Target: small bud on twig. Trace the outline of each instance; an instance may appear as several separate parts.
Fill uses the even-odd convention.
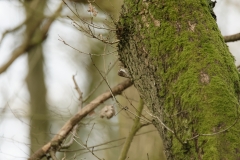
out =
[[[129,78],[130,78],[130,77],[127,71],[125,71],[127,70],[122,68],[118,71],[118,75],[122,77]]]
[[[105,106],[100,112],[100,117],[102,118],[106,117],[108,119],[112,118],[115,114],[115,111],[113,105],[107,105],[109,106]]]

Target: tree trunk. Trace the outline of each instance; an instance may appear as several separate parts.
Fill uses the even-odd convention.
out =
[[[119,46],[119,56],[121,61],[129,71],[136,87],[153,115],[153,122],[159,133],[163,139],[167,159],[212,159],[216,160],[223,159],[240,159],[240,139],[239,135],[240,125],[237,121],[238,117],[239,97],[239,75],[234,64],[234,59],[230,53],[224,41],[218,28],[211,8],[209,4],[208,0],[188,0],[174,1],[166,0],[138,1],[126,0],[119,23],[117,27],[117,34],[120,41]]]
[[[30,111],[30,116],[31,114],[30,123],[30,127],[31,147],[31,151],[37,151],[43,144],[47,142],[49,133],[49,123],[48,108],[46,102],[46,88],[44,79],[43,64],[42,46],[38,46],[35,50],[29,52],[28,58],[29,62],[29,68],[30,72],[28,73],[27,82],[29,92],[30,96],[30,106],[31,104]],[[37,62],[34,66],[32,65],[34,60]],[[37,60],[36,61],[36,56],[37,57],[39,57]]]
[[[29,70],[27,78],[27,84],[30,96],[30,131],[31,143],[30,152],[37,151],[48,139],[49,128],[49,123],[48,108],[46,102],[46,89],[44,77],[43,64],[43,57],[42,44],[41,46],[42,41],[39,41],[41,34],[40,25],[42,22],[44,17],[43,12],[44,14],[44,9],[46,5],[47,0],[34,0],[36,1],[25,2],[26,15],[29,19],[26,24],[26,31],[25,36],[30,39],[29,43],[34,43],[39,42],[32,47],[29,47],[28,54],[28,66]]]

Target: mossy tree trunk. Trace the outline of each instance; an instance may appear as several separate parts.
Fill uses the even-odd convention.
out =
[[[163,0],[135,0],[126,0],[118,26],[119,50],[119,56],[121,61],[129,71],[136,87],[140,93],[146,104],[155,117],[153,122],[159,133],[163,139],[167,159],[212,159],[216,160],[223,159],[240,159],[240,125],[237,121],[238,117],[239,97],[239,75],[234,64],[234,59],[230,53],[220,33],[208,2],[208,0],[183,0],[179,1]],[[162,125],[161,120],[166,126]]]

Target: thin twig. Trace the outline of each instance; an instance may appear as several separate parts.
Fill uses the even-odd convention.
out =
[[[123,140],[124,140],[128,137],[125,137],[117,139],[102,143],[95,145],[87,147],[89,148],[93,148],[94,147],[95,148],[100,146],[107,145],[107,144]],[[151,130],[149,131],[148,131],[136,134],[135,137],[138,136],[149,133],[158,131],[156,130]],[[76,149],[74,150],[61,150],[61,152],[74,152],[84,150],[86,149]]]
[[[82,144],[79,142],[74,138],[75,142],[86,149],[87,150],[92,153],[92,155],[96,157],[97,159],[101,160],[103,159],[99,158],[96,154],[94,154],[93,150],[91,150],[86,146]]]
[[[136,112],[137,110],[135,106],[134,108],[134,106],[130,100],[125,94],[124,92],[123,94],[124,96],[123,97],[127,99],[127,100],[130,104],[135,110]],[[141,116],[148,120],[148,122],[150,122],[152,121],[145,116],[143,115]]]
[[[85,117],[102,103],[112,97],[112,93],[109,91],[106,92],[100,95],[87,105],[69,120],[65,123],[65,124],[60,130],[57,135],[54,136],[51,141],[46,144],[43,146],[32,155],[29,159],[30,160],[40,159],[44,157],[49,151],[49,150],[51,147],[56,148],[58,148],[69,133],[77,123],[78,123]],[[128,79],[123,82],[112,88],[112,91],[114,95],[118,95],[119,94],[124,90],[131,86],[132,85],[132,81]]]
[[[105,150],[114,148],[119,147],[123,145],[123,143],[122,143],[118,145],[115,145],[107,147],[96,149],[94,149],[94,152]],[[88,151],[84,151],[78,154],[79,155],[77,156],[82,155],[90,152],[87,150]],[[103,158],[103,160],[104,160],[104,159]]]
[[[76,81],[75,76],[74,74],[72,77],[75,87],[76,91],[78,92],[79,98],[78,97],[79,103],[79,110],[83,109],[82,108],[83,99],[82,96],[83,94],[80,89]]]
[[[69,141],[64,143],[63,145],[62,143],[61,149],[66,149],[70,147],[74,141],[73,140],[74,136],[75,138],[78,130],[79,125],[77,124],[73,127],[72,134],[69,135],[69,139],[71,139]]]
[[[9,29],[4,32],[3,33],[0,40],[0,45],[3,44],[1,43],[7,34],[14,32],[18,30],[24,26],[24,24],[28,22],[29,18],[28,16],[26,19],[17,26],[15,28]]]
[[[88,23],[87,21],[83,21],[85,20],[81,18],[78,14],[74,12],[70,6],[63,0],[63,1],[68,8],[73,12],[71,13],[74,13],[76,17],[77,17],[84,23],[91,26],[92,27],[99,29],[109,30],[114,31],[116,31],[116,29],[112,29],[98,26],[94,24]]]
[[[132,112],[133,111],[128,110],[128,107],[127,109],[123,109],[127,111],[136,117],[137,117],[142,120],[149,123],[153,123],[151,121],[147,119],[143,119],[141,114],[141,117]],[[137,110],[137,112],[138,112],[138,111]]]
[[[90,56],[92,63],[97,70],[98,72],[106,83],[109,89],[111,94],[112,94],[112,97],[115,101],[117,104],[117,101],[115,97],[109,84],[106,79],[102,74],[101,72],[94,62],[92,58],[92,55],[90,55]]]
[[[86,34],[87,34],[86,36],[102,41],[103,43],[110,44],[115,44],[119,42],[119,40],[118,40],[111,42],[108,40],[108,38],[103,39],[101,35],[100,36],[96,36],[94,32],[91,30],[94,29],[99,29],[110,30],[112,33],[112,31],[116,32],[116,29],[111,29],[104,27],[100,27],[94,24],[93,21],[93,16],[91,16],[91,22],[89,23],[79,16],[78,12],[76,10],[76,14],[67,3],[63,0],[63,1],[68,8],[74,13],[76,17],[78,17],[83,24],[84,25],[88,25],[84,27],[88,29],[84,29],[83,26],[80,25],[75,21],[71,18],[69,16],[68,18],[73,21],[73,23],[72,21],[74,27],[75,27],[81,31],[81,30]],[[91,11],[91,14],[93,10],[94,10],[90,2],[91,8],[92,9],[88,9]],[[92,27],[92,29],[90,28]]]
[[[122,107],[114,116],[116,116],[123,110],[127,110],[128,109],[127,105],[126,107]]]
[[[73,137],[75,137],[77,133],[79,125],[77,124],[73,127],[72,132],[72,134],[70,134],[69,140],[70,138],[69,142],[65,142],[61,147],[62,149],[65,148],[69,148],[72,144],[74,141],[73,142]],[[75,87],[76,91],[78,92],[79,98],[78,97],[79,102],[79,106],[78,110],[79,112],[82,108],[83,101],[82,100],[82,94],[83,94],[80,89],[76,81],[75,76],[74,74],[72,77]]]
[[[104,80],[101,76],[101,79],[99,83],[86,97],[83,101],[84,102],[86,102],[90,97],[99,87],[104,81]],[[116,65],[117,61],[117,59],[113,64],[107,71],[105,75],[107,76],[115,65]]]
[[[94,123],[88,135],[86,142],[86,147],[87,145],[87,143],[90,135],[94,127],[95,123]]]
[[[51,149],[50,151],[50,155],[53,160],[58,160],[55,154],[55,151]]]
[[[106,44],[115,44],[119,42],[121,40],[117,40],[113,42],[107,41],[108,40],[101,38],[103,37],[100,38],[94,34],[88,24],[88,28],[90,36],[92,36],[92,38],[94,38]]]
[[[157,118],[159,117],[153,115],[147,111],[145,109],[146,114],[147,113],[152,117],[157,119],[161,124],[163,126],[169,131],[173,133],[175,132],[172,130],[163,123],[160,119],[161,118]]]
[[[135,117],[134,125],[133,125],[131,130],[125,142],[120,155],[119,160],[125,160],[127,156],[130,146],[135,135],[141,127],[140,119],[139,117],[141,116],[144,105],[143,101],[144,100],[140,99],[137,115],[137,117]]]
[[[28,47],[30,42],[30,38],[28,37],[26,37],[23,41],[21,45],[19,47],[15,48],[13,52],[12,51],[12,55],[8,61],[0,67],[0,74],[7,70],[8,67],[20,56],[24,53],[25,53],[25,52]]]
[[[116,52],[118,51],[115,51],[104,54],[98,54],[86,53],[79,50],[70,45],[58,35],[59,37],[59,39],[58,40],[62,42],[66,45],[78,52],[84,54],[94,56],[103,56],[110,55]]]

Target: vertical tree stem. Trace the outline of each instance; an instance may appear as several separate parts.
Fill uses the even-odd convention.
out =
[[[144,104],[142,99],[140,99],[138,110],[137,116],[135,117],[134,124],[132,127],[132,128],[125,142],[120,155],[119,160],[125,160],[127,156],[127,154],[129,150],[131,143],[135,135],[140,128],[141,128],[140,117],[141,116]]]

